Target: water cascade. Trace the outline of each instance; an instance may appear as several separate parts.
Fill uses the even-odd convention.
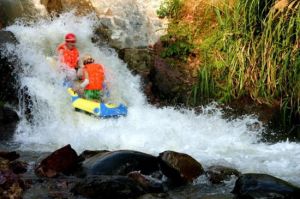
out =
[[[126,64],[120,60],[114,50],[106,46],[99,46],[91,42],[94,29],[99,23],[93,15],[80,17],[76,16],[71,12],[63,14],[57,18],[51,19],[42,19],[33,24],[17,23],[6,28],[14,33],[20,43],[15,50],[22,63],[22,72],[19,76],[22,87],[27,87],[33,102],[32,110],[33,118],[30,124],[22,114],[24,108],[21,104],[18,111],[21,115],[22,119],[18,126],[14,141],[19,144],[19,150],[52,151],[69,143],[79,153],[84,150],[106,149],[110,150],[125,149],[137,150],[155,155],[165,150],[172,150],[189,154],[195,158],[206,167],[216,164],[235,167],[242,172],[268,173],[300,186],[300,145],[289,141],[272,144],[260,142],[261,128],[253,131],[247,126],[259,121],[253,116],[247,116],[232,121],[228,121],[222,117],[222,112],[213,105],[203,108],[202,114],[196,114],[193,110],[177,109],[172,107],[156,108],[147,103],[146,99],[140,88],[141,84],[139,76],[134,76],[127,68]],[[69,32],[77,33],[78,47],[82,56],[86,53],[91,54],[96,61],[104,64],[111,92],[111,100],[115,102],[122,102],[127,104],[129,112],[127,117],[123,117],[116,119],[99,119],[74,111],[70,102],[70,98],[62,84],[63,76],[57,72],[56,68],[48,62],[47,57],[55,57],[55,50],[58,44],[63,41],[63,36]]]

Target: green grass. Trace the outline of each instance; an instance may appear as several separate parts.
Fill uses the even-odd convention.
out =
[[[274,8],[276,0],[237,0],[233,6],[210,6],[208,13],[214,10],[214,18],[217,25],[216,29],[212,29],[205,35],[201,35],[201,31],[208,28],[214,21],[207,20],[203,23],[204,16],[197,16],[196,20],[191,25],[180,20],[183,1],[166,0],[164,6],[168,11],[163,15],[171,18],[171,22],[166,36],[161,39],[168,44],[163,55],[165,57],[180,57],[184,60],[193,51],[197,50],[200,53],[201,63],[199,67],[198,82],[193,88],[191,103],[195,105],[203,103],[210,99],[214,99],[224,103],[246,96],[251,98],[258,103],[273,106],[280,103],[282,118],[282,123],[287,126],[296,118],[300,116],[300,4],[300,0],[291,0],[288,5],[283,6],[280,10]],[[200,36],[202,40],[201,44],[195,42]],[[200,31],[196,32],[192,26],[195,26]]]

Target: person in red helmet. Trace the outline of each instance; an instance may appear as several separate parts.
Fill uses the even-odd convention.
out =
[[[75,34],[71,33],[69,33],[65,35],[65,42],[59,45],[57,49],[59,58],[60,66],[60,70],[66,73],[66,78],[68,82],[73,81],[76,77],[76,70],[78,69],[79,61],[79,52],[77,48],[76,47],[76,38]]]
[[[64,64],[68,67],[73,69],[77,69],[78,67],[79,56],[79,52],[77,48],[76,47],[76,37],[73,33],[69,33],[65,35],[65,42],[59,45],[57,49],[59,56],[60,63]]]

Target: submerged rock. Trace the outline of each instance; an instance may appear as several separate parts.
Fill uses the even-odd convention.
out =
[[[273,198],[280,199],[296,199],[300,198],[300,188],[293,185],[283,180],[267,174],[263,174],[247,173],[249,174],[244,174],[239,177],[235,184],[235,186],[232,192],[234,194],[239,198],[256,199],[260,198],[273,199]]]
[[[145,193],[141,187],[137,185],[134,181],[125,176],[92,176],[94,177],[89,177],[79,182],[73,187],[71,191],[76,195],[81,195],[85,197],[91,198],[104,199],[112,198],[113,199],[132,199],[144,194]]]
[[[161,169],[164,174],[169,178],[177,182],[183,183],[190,182],[191,182],[204,173],[204,169],[203,169],[202,165],[189,155],[172,151],[166,151],[164,152],[159,154],[159,157]]]
[[[27,171],[28,163],[27,163],[23,161],[11,161],[9,165],[12,171],[16,174],[21,174],[26,172]]]
[[[240,172],[235,169],[227,167],[221,166],[212,166],[207,169],[206,174],[209,180],[214,184],[218,184],[225,180],[228,180],[233,176],[239,177],[241,174]]]
[[[20,156],[16,151],[8,152],[4,151],[0,151],[0,157],[11,161],[18,159]]]
[[[128,177],[134,181],[139,185],[148,193],[159,193],[164,192],[164,190],[163,183],[161,182],[157,179],[153,178],[149,176],[144,175],[137,171],[133,171],[135,172],[130,172],[128,175]]]

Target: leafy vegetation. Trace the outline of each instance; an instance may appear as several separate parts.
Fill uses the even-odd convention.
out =
[[[179,16],[179,12],[180,12],[183,0],[165,0],[160,6],[159,10],[157,10],[157,15],[162,18],[167,17],[173,18],[177,18]]]
[[[300,0],[281,1],[271,0],[241,0],[237,1],[229,0],[223,5],[221,0],[216,4],[207,4],[212,1],[193,0],[182,3],[180,10],[176,10],[176,14],[167,14],[163,16],[172,17],[168,31],[166,49],[163,56],[188,57],[191,52],[196,53],[199,61],[198,83],[193,87],[192,103],[196,105],[208,100],[213,99],[226,103],[244,97],[249,97],[259,104],[274,106],[280,105],[283,123],[288,124],[294,119],[300,118]],[[167,1],[164,13],[171,13],[169,9],[175,6],[170,5],[171,1]],[[170,42],[171,38],[176,38],[174,43]],[[187,21],[188,15],[192,20]]]

